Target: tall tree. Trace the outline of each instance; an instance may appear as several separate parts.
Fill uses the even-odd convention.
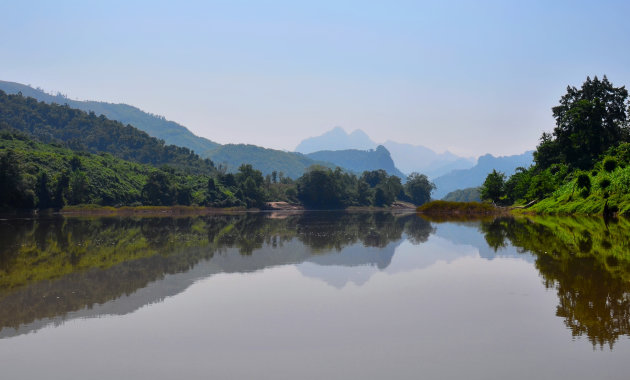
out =
[[[500,202],[501,198],[504,194],[505,190],[505,174],[494,170],[486,177],[486,179],[481,187],[481,200],[491,200],[496,203]]]
[[[431,199],[431,192],[436,189],[435,184],[429,181],[428,176],[414,172],[408,176],[407,181],[404,187],[407,194],[413,203],[417,205],[421,205],[427,202]]]
[[[624,86],[615,88],[604,75],[602,81],[595,77],[591,80],[589,76],[580,89],[571,86],[567,87],[567,92],[560,100],[560,104],[552,109],[556,124],[553,135],[543,134],[540,145],[534,155],[535,161],[540,168],[544,169],[555,163],[566,163],[572,167],[584,169],[589,168],[608,148],[624,141],[630,141],[630,130],[628,124],[628,114],[629,110],[628,93]]]

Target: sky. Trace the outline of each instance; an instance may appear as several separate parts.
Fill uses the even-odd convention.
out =
[[[551,109],[570,85],[579,86],[588,77],[606,75],[615,86],[630,85],[630,1],[329,1],[126,1],[1,1],[0,10],[0,79],[27,84],[76,99],[126,103],[182,124],[196,134],[221,143],[248,143],[292,151],[301,140],[340,126],[349,131],[361,129],[377,142],[389,140],[427,146],[439,152],[446,150],[465,156],[518,154],[535,147],[542,132],[555,127]]]

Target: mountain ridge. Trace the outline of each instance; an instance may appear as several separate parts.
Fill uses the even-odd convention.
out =
[[[439,199],[456,190],[461,190],[481,186],[485,180],[486,176],[494,170],[502,172],[509,176],[514,173],[515,169],[519,167],[528,167],[533,164],[533,149],[518,155],[504,156],[500,156],[496,157],[490,154],[481,156],[474,167],[468,169],[454,170],[433,180],[437,188],[431,196],[435,199]]]
[[[315,152],[305,155],[308,157],[317,160],[331,162],[337,166],[344,167],[356,173],[360,174],[365,171],[371,171],[381,169],[385,170],[390,175],[395,175],[405,181],[407,176],[396,167],[389,151],[384,146],[380,145],[375,148],[377,149],[366,150],[350,149],[333,151],[329,150]]]
[[[330,151],[356,149],[364,150],[373,149],[380,145],[384,146],[388,150],[395,165],[402,173],[408,174],[415,172],[426,174],[430,179],[447,173],[455,169],[466,169],[474,166],[476,160],[458,156],[448,151],[441,153],[437,153],[428,147],[397,142],[389,140],[381,144],[375,143],[362,129],[357,129],[348,134],[342,127],[338,126],[320,135],[303,139],[294,151],[307,154],[319,151]]]

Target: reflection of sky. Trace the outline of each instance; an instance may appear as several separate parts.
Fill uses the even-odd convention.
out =
[[[296,265],[299,271],[306,277],[317,278],[336,288],[342,288],[350,283],[360,286],[368,282],[372,276],[380,271],[393,274],[427,268],[439,262],[449,263],[464,257],[478,257],[489,260],[500,258],[515,258],[529,262],[534,262],[535,258],[529,253],[518,253],[517,248],[510,245],[500,248],[496,251],[487,244],[478,223],[444,223],[436,225],[437,229],[436,234],[430,236],[427,242],[416,245],[406,238],[390,243],[385,248],[365,247],[360,243],[343,248],[340,252],[329,253],[324,255],[312,256],[304,262]]]
[[[603,377],[625,379],[630,368],[628,340],[619,341],[614,351],[595,351],[586,339],[574,340],[560,318],[556,317],[557,296],[542,285],[536,269],[528,262],[516,259],[484,260],[472,246],[459,245],[433,234],[426,243],[415,245],[406,240],[392,243],[396,250],[389,266],[380,271],[375,263],[358,265],[373,270],[371,277],[359,287],[351,282],[339,289],[304,274],[298,261],[239,272],[238,262],[253,259],[257,254],[298,257],[302,253],[263,249],[243,257],[233,250],[203,263],[205,273],[215,273],[191,283],[178,294],[144,306],[128,314],[86,319],[74,319],[61,325],[42,328],[38,332],[0,340],[0,361],[3,379],[101,379],[124,378],[159,380],[164,379],[419,379],[594,379]],[[330,251],[330,256],[342,259],[344,252]],[[319,265],[324,271],[336,265]]]

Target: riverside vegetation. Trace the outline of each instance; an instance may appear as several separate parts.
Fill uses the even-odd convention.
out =
[[[428,201],[435,186],[424,175],[412,173],[404,185],[399,177],[389,175],[383,170],[367,171],[360,175],[317,165],[311,167],[295,181],[277,170],[266,176],[248,164],[242,164],[237,173],[229,173],[208,159],[203,159],[190,149],[169,145],[131,126],[63,105],[48,104],[20,95],[8,95],[0,90],[0,209],[58,209],[68,206],[85,205],[112,206],[156,206],[191,205],[224,208],[264,208],[267,201],[282,201],[317,209],[335,209],[353,206],[388,206],[398,199],[421,204]]]
[[[630,104],[625,86],[615,88],[605,76],[601,80],[596,77],[587,79],[580,88],[568,87],[567,92],[560,100],[560,104],[552,109],[557,124],[552,133],[543,133],[534,155],[534,165],[528,168],[519,168],[507,179],[504,173],[495,170],[489,174],[481,188],[481,198],[502,205],[526,205],[530,211],[542,213],[621,214],[630,215],[630,126],[628,120]]]

